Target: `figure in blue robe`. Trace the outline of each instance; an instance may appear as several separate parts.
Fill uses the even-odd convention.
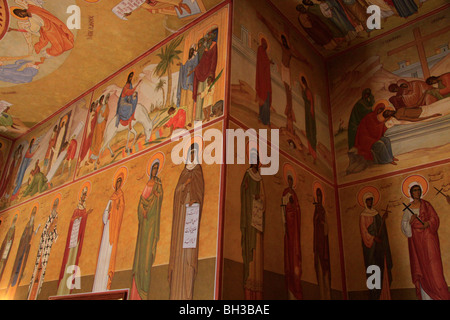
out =
[[[194,72],[192,72],[198,64],[199,60],[198,55],[194,55],[195,51],[192,47],[189,51],[189,57],[185,64],[180,64],[179,76],[178,80],[177,93],[177,108],[180,108],[180,103],[182,90],[186,90],[193,91],[194,77]]]
[[[119,98],[117,107],[116,116],[117,114],[116,123],[116,127],[118,127],[121,120],[123,125],[130,125],[131,130],[131,119],[135,112],[137,106],[138,100],[138,94],[136,91],[137,87],[141,81],[133,89],[132,80],[135,73],[131,72],[128,77],[127,82],[124,87]]]
[[[21,187],[25,173],[28,167],[32,161],[32,157],[33,157],[37,150],[37,149],[32,152],[33,142],[34,144],[34,139],[32,139],[30,143],[29,147],[24,157],[20,166],[16,180],[16,183],[15,188],[11,196],[15,196],[17,194]]]
[[[0,65],[0,81],[2,81],[17,84],[27,83],[31,82],[38,72],[38,69],[31,67],[26,67],[22,70],[18,70],[24,67],[23,66],[32,61],[22,60],[17,60],[14,64],[4,65]]]

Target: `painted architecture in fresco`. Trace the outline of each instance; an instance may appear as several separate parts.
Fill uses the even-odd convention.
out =
[[[9,19],[0,23],[0,299],[64,299],[82,292],[97,297],[125,287],[131,300],[271,299],[298,300],[320,299],[401,300],[449,299],[450,229],[449,128],[449,5],[443,0],[376,1],[348,0],[257,1],[253,0],[78,1],[0,0],[0,13]],[[225,160],[225,129],[251,129],[261,136],[261,129],[279,133],[279,171],[273,175],[262,175],[265,164],[260,161],[261,146],[246,146],[245,164],[207,163],[205,155]],[[368,5],[379,5],[384,29],[368,30],[365,24]],[[81,8],[83,29],[68,29],[66,7],[76,3]],[[381,288],[369,291],[367,267],[380,266]]]

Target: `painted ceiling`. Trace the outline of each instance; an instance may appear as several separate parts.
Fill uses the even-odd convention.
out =
[[[86,94],[95,86],[168,37],[223,1],[221,0],[58,0],[0,0],[0,135],[13,139],[22,135],[31,128]]]
[[[275,9],[283,13],[293,26],[299,30],[313,45],[322,56],[330,57],[364,44],[374,39],[415,22],[419,18],[430,15],[449,5],[448,0],[282,0],[269,0]],[[367,19],[372,15],[367,13],[367,8],[372,5],[377,5],[380,9],[380,29],[368,30],[367,25]]]
[[[223,1],[218,0],[109,0],[0,0],[0,135],[13,139],[17,138],[58,111],[86,94],[96,85],[168,37]],[[339,54],[412,22],[421,17],[432,14],[438,9],[450,5],[447,0],[269,0],[275,10],[280,11],[313,45],[322,56],[329,57]],[[365,24],[364,10],[374,3],[381,8],[381,30],[368,31]],[[74,5],[79,8],[80,25],[70,29],[76,13]],[[52,26],[49,30],[46,25]]]

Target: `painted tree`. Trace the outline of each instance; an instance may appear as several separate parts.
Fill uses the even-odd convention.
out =
[[[166,74],[168,78],[167,81],[166,102],[165,100],[164,108],[168,107],[171,101],[170,97],[172,90],[172,66],[176,60],[180,60],[179,54],[183,53],[181,50],[177,50],[177,48],[183,40],[183,37],[179,37],[161,49],[161,52],[156,55],[160,58],[160,62],[157,65],[154,72],[159,78],[163,77]]]
[[[163,91],[162,92],[163,96],[163,100],[162,104],[164,107],[165,103],[165,93],[164,86],[166,85],[166,81],[162,79],[159,79],[159,81],[155,88],[155,92]]]

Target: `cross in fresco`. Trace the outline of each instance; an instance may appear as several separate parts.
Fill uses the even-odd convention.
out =
[[[419,54],[419,58],[422,68],[424,79],[427,79],[431,74],[429,69],[426,55],[425,51],[424,42],[425,42],[431,39],[439,36],[446,33],[446,32],[450,31],[450,25],[444,28],[433,32],[428,35],[422,36],[420,28],[413,29],[414,38],[415,40],[405,44],[395,49],[388,51],[387,55],[390,56],[401,52],[407,49],[415,46],[417,49]]]

